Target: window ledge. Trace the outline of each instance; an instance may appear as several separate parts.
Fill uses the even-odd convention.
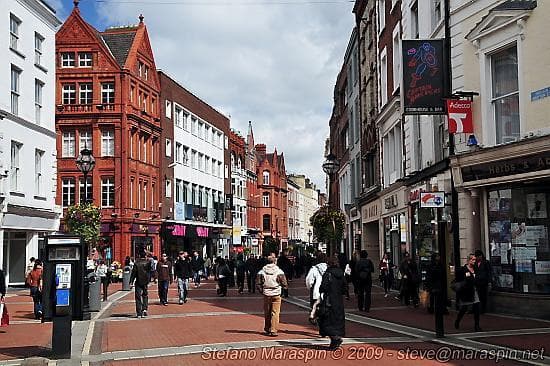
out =
[[[36,67],[45,73],[48,73],[48,69],[45,67],[39,64],[36,63],[34,64],[35,66]]]
[[[18,197],[25,197],[25,194],[21,192],[14,191],[10,191],[10,195]]]
[[[42,196],[36,196],[35,194],[34,198],[35,200],[46,201],[47,199],[46,197]]]
[[[26,57],[25,55],[16,49],[15,49],[11,47],[10,46],[10,50],[22,58],[25,59]]]

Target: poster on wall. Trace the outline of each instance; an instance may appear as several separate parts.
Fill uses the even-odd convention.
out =
[[[507,220],[499,220],[495,221],[491,221],[489,225],[489,230],[491,238],[498,242],[507,242],[511,240],[511,222]]]
[[[511,236],[512,244],[520,245],[524,245],[527,244],[527,232],[525,223],[512,223],[511,226]]]
[[[536,247],[512,247],[511,249],[512,255],[512,259],[515,259],[517,263],[517,261],[532,260],[536,260],[537,258],[537,254]]]
[[[516,272],[521,273],[532,273],[532,261],[530,260],[516,260],[515,263],[515,268]]]
[[[513,288],[513,275],[511,274],[501,274],[498,278],[498,287],[507,288]]]
[[[509,243],[498,243],[492,242],[491,245],[491,258],[495,258],[498,257],[498,263],[501,264],[509,264],[510,262],[510,252],[511,244]]]
[[[546,199],[546,195],[543,193],[538,193],[536,194],[528,194],[526,195],[528,214],[528,218],[547,218]]]
[[[544,275],[549,275],[550,273],[550,261],[535,261],[535,274],[539,275],[543,274]]]
[[[445,113],[445,107],[443,82],[443,78],[445,74],[445,64],[443,60],[443,39],[416,39],[414,40],[402,40],[403,59],[404,111],[405,114],[417,114],[421,115],[440,114]]]
[[[526,226],[526,245],[531,246],[537,246],[547,242],[547,230],[546,226],[542,225],[537,225],[533,226]]]

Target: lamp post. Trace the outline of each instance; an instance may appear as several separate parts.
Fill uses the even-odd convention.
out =
[[[87,181],[87,177],[89,173],[93,171],[96,163],[91,151],[86,146],[81,150],[80,154],[76,160],[76,164],[79,170],[83,173],[84,179],[84,202],[83,201],[81,196],[80,199],[81,203],[88,203]]]
[[[328,198],[327,213],[330,206],[331,200],[331,196],[330,192],[331,188],[332,175],[338,171],[340,164],[336,156],[331,152],[326,156],[326,159],[322,165],[323,170],[327,175],[329,180],[328,183],[327,194],[328,192]],[[329,251],[328,255],[332,255],[332,246],[329,242]]]

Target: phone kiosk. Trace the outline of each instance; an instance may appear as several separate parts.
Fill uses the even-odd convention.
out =
[[[83,320],[85,258],[87,258],[87,248],[79,236],[52,235],[45,238],[45,257],[43,277],[44,317],[53,321],[52,344],[52,353],[59,358],[70,358],[71,352],[71,328],[72,320]]]

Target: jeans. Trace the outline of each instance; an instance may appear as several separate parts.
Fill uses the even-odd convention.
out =
[[[143,311],[147,311],[148,307],[148,290],[147,285],[141,286],[143,285],[135,284],[135,294],[136,312],[139,317],[143,314]]]
[[[168,295],[169,281],[167,280],[158,280],[158,292],[159,298],[161,303],[164,304],[168,302]]]
[[[281,304],[281,296],[264,296],[264,316],[265,320],[264,327],[264,331],[267,332],[277,334],[278,330],[279,323],[279,319]]]
[[[188,291],[188,280],[185,278],[179,278],[178,276],[177,281],[178,289],[179,301],[185,301],[187,297]]]
[[[42,309],[42,295],[41,291],[38,290],[38,287],[32,287],[30,288],[32,299],[33,297],[34,309],[34,313],[35,319],[39,319],[41,315]]]
[[[196,273],[195,271],[193,275],[194,279],[194,282],[195,286],[200,286],[201,282],[201,278],[200,271],[196,271]]]

